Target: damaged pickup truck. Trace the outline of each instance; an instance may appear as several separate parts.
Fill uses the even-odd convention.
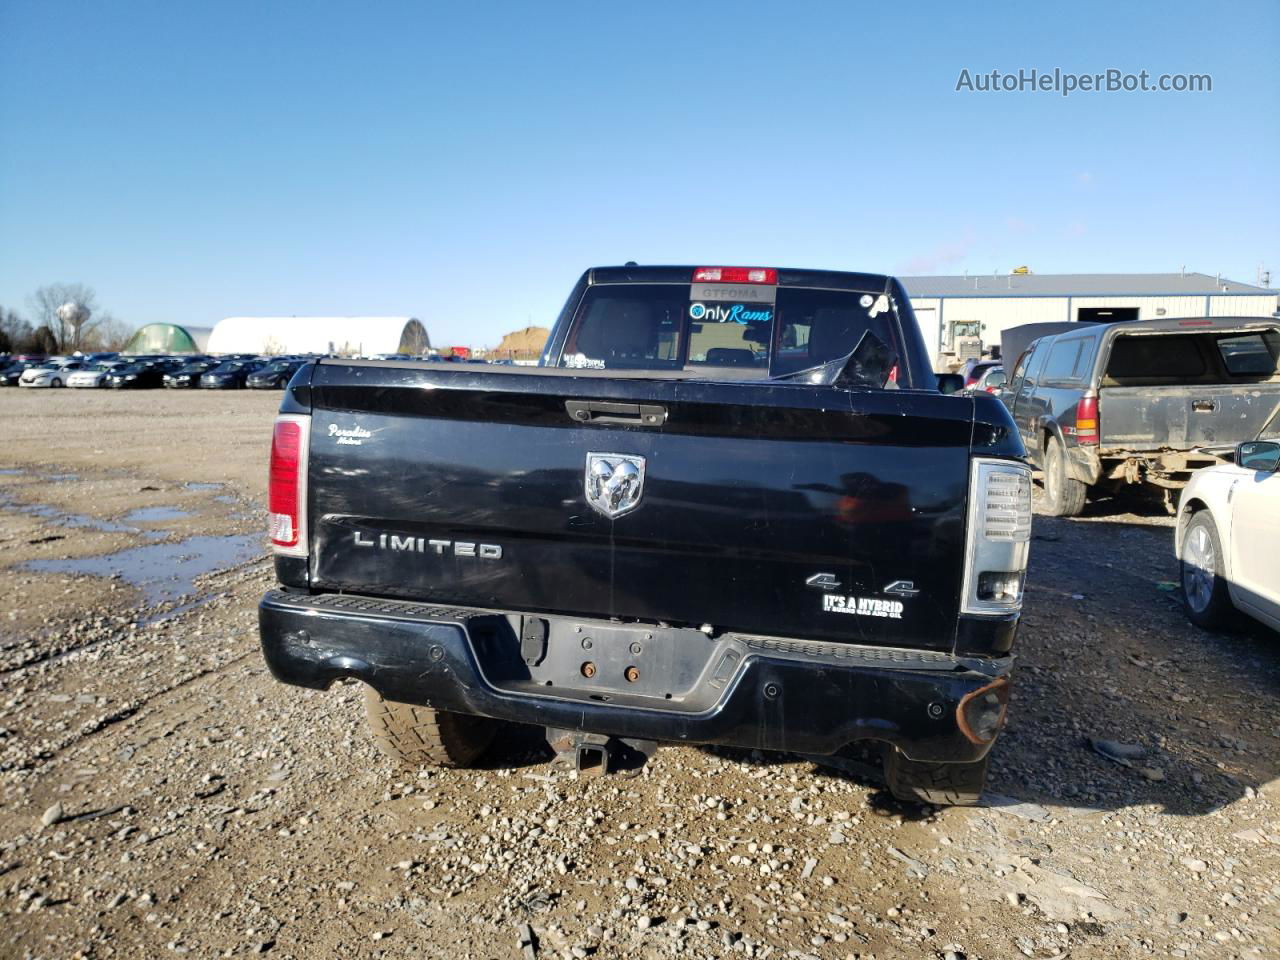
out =
[[[943,804],[975,803],[984,785],[989,750],[1004,722],[1030,536],[1031,476],[1015,426],[998,399],[941,394],[909,302],[899,282],[886,276],[803,270],[627,266],[589,270],[575,286],[535,368],[322,359],[299,370],[285,393],[271,451],[269,510],[278,587],[259,606],[265,660],[278,680],[322,690],[341,678],[364,682],[373,734],[386,752],[408,764],[468,764],[515,724],[535,725],[582,768],[607,769],[623,749],[648,757],[659,742],[715,744],[798,753],[882,758],[888,785],[899,798]]]
[[[1161,495],[1168,510],[1175,513],[1178,494],[1196,469],[1228,462],[1238,443],[1253,439],[1280,399],[1280,319],[1263,317],[1174,319],[1100,324],[1054,324],[1057,332],[1034,341],[1018,358],[1003,395],[1026,445],[1030,462],[1043,472],[1046,511],[1056,516],[1078,515],[1087,499],[1138,484]]]

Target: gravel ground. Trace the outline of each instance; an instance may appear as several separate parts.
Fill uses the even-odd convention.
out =
[[[272,582],[259,537],[273,395],[0,391],[7,429],[0,477],[0,957],[193,957],[562,957],[1077,958],[1280,956],[1278,638],[1259,627],[1226,637],[1190,627],[1178,608],[1169,518],[1101,504],[1077,521],[1038,517],[1010,724],[996,751],[988,807],[925,810],[893,803],[879,782],[786,756],[667,746],[637,776],[582,780],[555,764],[533,736],[514,735],[473,771],[395,771],[370,744],[357,686],[318,693],[278,686],[268,675],[256,646],[255,601]],[[1091,737],[1139,745],[1144,753],[1127,768],[1090,750]],[[74,572],[110,553],[116,556],[94,575]]]

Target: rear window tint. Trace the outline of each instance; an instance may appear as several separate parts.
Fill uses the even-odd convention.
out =
[[[1106,374],[1113,379],[1170,379],[1199,377],[1207,371],[1205,361],[1199,349],[1196,335],[1156,335],[1152,336],[1120,336],[1113,343]]]
[[[600,369],[679,369],[679,344],[685,313],[689,307],[688,286],[668,284],[627,284],[619,285],[593,286],[587,290],[563,353],[561,366]]]
[[[887,298],[849,291],[834,291],[792,288],[779,290],[777,298],[778,338],[772,373],[780,376],[832,361],[849,354],[869,330],[901,359],[901,350],[895,333],[894,314],[888,307]]]
[[[588,288],[576,312],[559,361],[559,366],[580,369],[678,370],[708,368],[753,368],[777,376],[801,371],[848,355],[870,331],[901,361],[901,348],[897,335],[897,317],[886,296],[866,292],[788,287],[768,288],[756,303],[694,298],[695,284],[597,284]]]
[[[1280,335],[1270,331],[1266,333],[1252,333],[1218,338],[1217,346],[1226,369],[1232,376],[1271,376],[1277,372],[1276,350]]]

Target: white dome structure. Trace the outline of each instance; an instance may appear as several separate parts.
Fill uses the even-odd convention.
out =
[[[208,339],[208,351],[213,354],[249,353],[263,355],[298,354],[331,354],[350,357],[401,353],[419,355],[427,353],[430,345],[426,330],[415,317],[228,317],[217,323]]]

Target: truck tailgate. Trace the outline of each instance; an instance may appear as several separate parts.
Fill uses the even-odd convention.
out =
[[[1130,451],[1187,450],[1207,446],[1226,446],[1254,438],[1280,400],[1280,383],[1252,383],[1235,385],[1197,385],[1105,387],[1099,391],[1100,453],[1118,450]]]
[[[501,372],[449,366],[323,361],[313,371],[309,475],[310,573],[314,589],[429,600],[435,603],[713,627],[769,635],[940,649],[952,646],[964,567],[964,525],[974,407],[968,398],[893,391],[851,391],[763,381],[737,383],[556,375],[549,371]],[[604,454],[607,475],[628,458],[643,458],[639,499],[632,510],[611,518],[587,502],[592,454]],[[649,424],[611,422],[610,403],[663,411]]]

